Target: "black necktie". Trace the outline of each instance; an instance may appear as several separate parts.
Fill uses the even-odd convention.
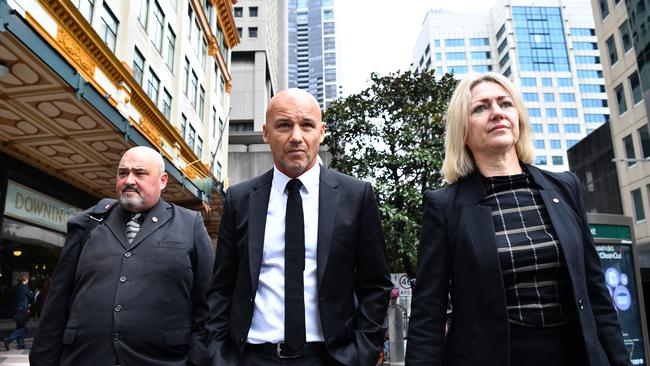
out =
[[[305,327],[304,290],[303,275],[305,263],[304,222],[301,196],[299,190],[302,185],[299,179],[292,179],[287,184],[286,188],[288,195],[286,210],[285,235],[285,341],[291,349],[297,350],[306,342]]]

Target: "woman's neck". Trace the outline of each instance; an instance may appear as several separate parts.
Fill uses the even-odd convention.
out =
[[[477,168],[482,175],[486,177],[503,176],[519,174],[523,173],[522,167],[520,166],[516,151],[512,150],[510,152],[502,155],[478,156],[474,156],[474,161]]]

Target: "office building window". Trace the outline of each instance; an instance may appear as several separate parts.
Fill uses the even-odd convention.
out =
[[[545,156],[535,156],[534,165],[547,165],[547,157]]]
[[[234,17],[242,17],[243,15],[243,8],[241,7],[234,7],[233,9]]]
[[[607,107],[608,105],[606,100],[602,99],[582,99],[582,106],[586,108],[594,108]]]
[[[465,66],[449,66],[448,68],[448,72],[456,74],[466,74],[467,72],[467,67]]]
[[[626,52],[630,50],[633,46],[633,44],[631,36],[631,32],[629,26],[628,20],[626,19],[619,27],[619,32],[621,39],[621,44],[622,42],[624,52]]]
[[[559,165],[563,165],[563,157],[561,156],[552,156],[552,165],[558,166]]]
[[[615,89],[615,94],[616,96],[619,115],[624,113],[627,111],[627,107],[624,89],[623,84],[619,84]]]
[[[204,38],[202,38],[201,55],[200,53],[201,63],[204,70],[206,67],[207,51],[208,53],[207,48],[208,47],[207,40]]]
[[[447,52],[446,55],[446,59],[449,60],[465,60],[466,58],[466,53],[464,52]]]
[[[628,77],[629,80],[630,88],[632,91],[634,105],[640,102],[643,98],[643,93],[640,86],[639,75],[637,71],[635,71]]]
[[[537,85],[536,83],[536,79],[534,78],[521,78],[521,85],[527,87],[533,87]]]
[[[608,115],[600,114],[586,114],[584,116],[585,118],[585,122],[592,123],[603,123],[607,121],[609,117]]]
[[[147,87],[147,94],[150,98],[156,105],[158,104],[158,100],[160,84],[160,80],[155,73],[151,67],[149,69],[149,75]]]
[[[144,57],[140,51],[136,47],[134,50],[134,55],[133,66],[134,78],[138,83],[138,84],[142,85],[143,78],[143,74],[145,61]]]
[[[606,44],[607,47],[610,60],[610,64],[613,65],[618,61],[618,56],[616,48],[614,36],[612,35],[607,39]]]
[[[489,45],[489,39],[487,38],[471,38],[470,41],[470,45],[473,46],[485,46]]]
[[[187,142],[190,149],[194,151],[196,135],[196,131],[192,125],[190,124],[187,138]]]
[[[188,92],[190,65],[189,59],[185,56],[185,60],[183,72],[184,79],[183,82],[183,87],[184,93],[187,97],[188,96]]]
[[[546,117],[551,118],[557,117],[557,110],[554,108],[546,108]]]
[[[644,210],[642,194],[640,189],[636,189],[632,191],[631,192],[635,215],[635,218],[637,222],[642,221],[645,219],[645,214]]]
[[[187,118],[184,114],[181,114],[180,127],[180,133],[183,139],[187,138],[186,137]]]
[[[501,43],[498,48],[498,52],[497,55],[501,55],[502,52],[506,49],[508,45],[507,38],[501,42]]]
[[[139,2],[139,6],[138,19],[141,25],[146,29],[148,12],[149,0],[138,0]]]
[[[164,20],[165,16],[160,6],[156,0],[154,3],[154,19],[155,21],[153,25],[153,41],[155,46],[160,53],[162,51],[163,37],[164,24]]]
[[[531,117],[541,117],[541,110],[538,108],[527,108],[527,110],[530,118]]]
[[[592,78],[596,78],[601,79],[603,76],[602,71],[598,70],[577,70],[577,74],[578,78],[585,79]]]
[[[534,140],[534,147],[537,149],[544,149],[545,147],[545,141],[543,140]]]
[[[548,124],[547,127],[548,133],[559,133],[559,125],[557,124]]]
[[[324,49],[327,50],[335,50],[335,37],[328,37],[324,38]]]
[[[576,118],[578,117],[578,113],[577,109],[573,108],[562,108],[562,117],[567,118]]]
[[[598,50],[598,47],[596,42],[584,42],[576,41],[578,42],[573,42],[573,46],[575,50]]]
[[[550,148],[553,149],[561,149],[561,140],[553,139],[549,141],[550,143]]]
[[[471,52],[471,59],[474,60],[486,60],[490,59],[490,52],[488,51],[482,51],[478,52]]]
[[[236,30],[239,38],[242,38],[243,36],[243,31],[242,27],[237,27]]]
[[[541,77],[542,86],[547,87],[553,86],[552,78],[544,77],[542,79]]]
[[[539,95],[536,93],[523,93],[523,97],[525,101],[530,102],[534,102],[539,101]]]
[[[633,140],[631,134],[623,138],[624,148],[625,148],[626,158],[628,159],[627,164],[629,166],[636,164],[636,158]]]
[[[591,28],[570,28],[570,31],[573,36],[595,36],[595,29]]]
[[[257,38],[258,36],[258,27],[248,27],[248,34],[250,38]]]
[[[642,157],[646,159],[650,158],[650,136],[648,124],[646,124],[637,130],[638,131],[639,139],[641,143],[642,151]]]
[[[168,122],[170,120],[171,112],[172,97],[170,93],[168,92],[166,88],[163,88],[163,98],[162,103],[163,101],[163,107],[162,111],[163,115],[167,118]]]
[[[536,133],[543,133],[543,125],[538,123],[534,123],[532,124],[531,124],[533,132]]]
[[[167,49],[167,54],[166,63],[169,68],[173,71],[174,62],[175,48],[175,43],[176,37],[173,31],[172,30],[171,26],[168,26],[167,41],[168,44]]]
[[[578,124],[564,124],[564,132],[567,133],[580,133],[580,125]],[[559,132],[558,130],[557,132]]]
[[[334,68],[329,68],[324,70],[325,78],[325,82],[335,82],[336,80],[336,69]]]
[[[464,39],[445,39],[445,46],[448,47],[461,47],[465,46],[465,44]]]
[[[599,4],[600,8],[601,18],[604,19],[608,16],[609,12],[609,9],[608,0],[599,0]]]
[[[215,107],[212,107],[212,137],[215,138],[216,138],[217,125],[217,112]]]
[[[504,34],[505,30],[505,24],[503,24],[499,29],[496,35],[496,38],[497,40],[500,39],[503,34]]]
[[[205,91],[203,87],[201,85],[200,87],[199,97],[198,110],[199,117],[202,121],[203,120],[205,105]]]
[[[249,7],[249,16],[252,17],[257,17],[258,15],[258,7],[256,6],[253,6]]]
[[[196,142],[196,147],[195,152],[198,157],[201,158],[202,154],[203,142],[201,138],[202,137],[197,137]]]
[[[600,57],[596,56],[575,56],[576,63],[579,64],[600,64]]]
[[[553,93],[544,93],[544,101],[547,102],[551,102],[555,101],[555,94]]]
[[[116,37],[119,23],[116,17],[105,2],[103,5],[103,11],[101,16],[100,33],[101,38],[112,52],[115,52],[116,41]]]
[[[604,93],[605,91],[604,85],[594,84],[579,84],[579,89],[581,93]]]
[[[521,71],[569,71],[569,62],[562,20],[559,7],[512,6],[512,14],[515,37]]]
[[[473,65],[472,67],[472,71],[476,73],[485,73],[493,70],[491,65]]]
[[[558,86],[561,87],[571,87],[573,86],[573,82],[571,78],[558,78]]]
[[[94,0],[72,0],[72,3],[77,7],[79,11],[86,20],[90,23],[92,19],[92,15],[94,7]]]
[[[574,146],[575,145],[580,141],[578,140],[568,139],[565,141],[567,150]]]
[[[574,102],[576,101],[575,94],[573,93],[560,93],[559,95],[560,97],[560,101],[563,102]]]
[[[325,22],[327,23],[323,23],[323,34],[326,35],[334,35],[335,33],[335,23],[333,22]],[[427,53],[430,51],[429,47],[426,51],[425,49],[425,53]]]
[[[197,95],[198,81],[198,77],[196,73],[192,70],[192,76],[189,93],[189,97],[191,104],[192,105],[195,110],[197,106],[197,98],[196,93]]]

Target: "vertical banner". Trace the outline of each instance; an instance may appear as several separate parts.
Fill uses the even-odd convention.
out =
[[[637,289],[634,264],[630,245],[622,244],[599,244],[595,246],[600,257],[605,277],[606,286],[609,291],[621,325],[625,346],[630,353],[630,357],[633,365],[646,365],[646,359],[643,336],[641,328],[641,317]]]

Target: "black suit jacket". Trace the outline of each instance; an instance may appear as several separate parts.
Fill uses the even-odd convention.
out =
[[[484,365],[509,366],[509,330],[503,281],[495,240],[495,234],[490,208],[477,204],[486,195],[477,171],[455,183],[439,190],[426,192],[424,198],[424,210],[421,239],[418,258],[417,281],[413,296],[406,360],[407,365]],[[571,173],[553,173],[527,166],[535,182],[541,187],[540,192],[560,242],[567,264],[574,297],[574,303],[584,340],[589,366],[630,365],[629,355],[623,344],[621,329],[604,282],[604,276],[588,225],[578,179]],[[448,292],[452,295],[453,312],[449,333],[445,339],[445,326]]]
[[[208,314],[206,293],[209,287],[214,255],[210,240],[200,214],[166,202],[161,199],[148,213],[131,245],[126,239],[123,209],[117,205],[93,231],[85,244],[81,243],[88,221],[89,210],[72,218],[68,224],[68,236],[46,300],[30,357],[32,366],[49,365],[115,365],[116,356],[124,366],[159,365],[187,365],[188,360],[199,365],[207,359],[202,331]],[[75,246],[84,245],[76,267]]]
[[[321,167],[319,193],[319,214],[317,248],[317,268],[318,300],[322,329],[329,354],[345,365],[372,365],[376,362],[386,329],[384,322],[392,284],[387,266],[384,241],[374,194],[370,184]],[[217,248],[212,286],[210,292],[211,319],[208,325],[210,336],[209,350],[213,353],[213,365],[219,366],[236,364],[244,348],[252,319],[263,251],[265,224],[273,174],[272,170],[263,175],[229,188],[226,195]]]

